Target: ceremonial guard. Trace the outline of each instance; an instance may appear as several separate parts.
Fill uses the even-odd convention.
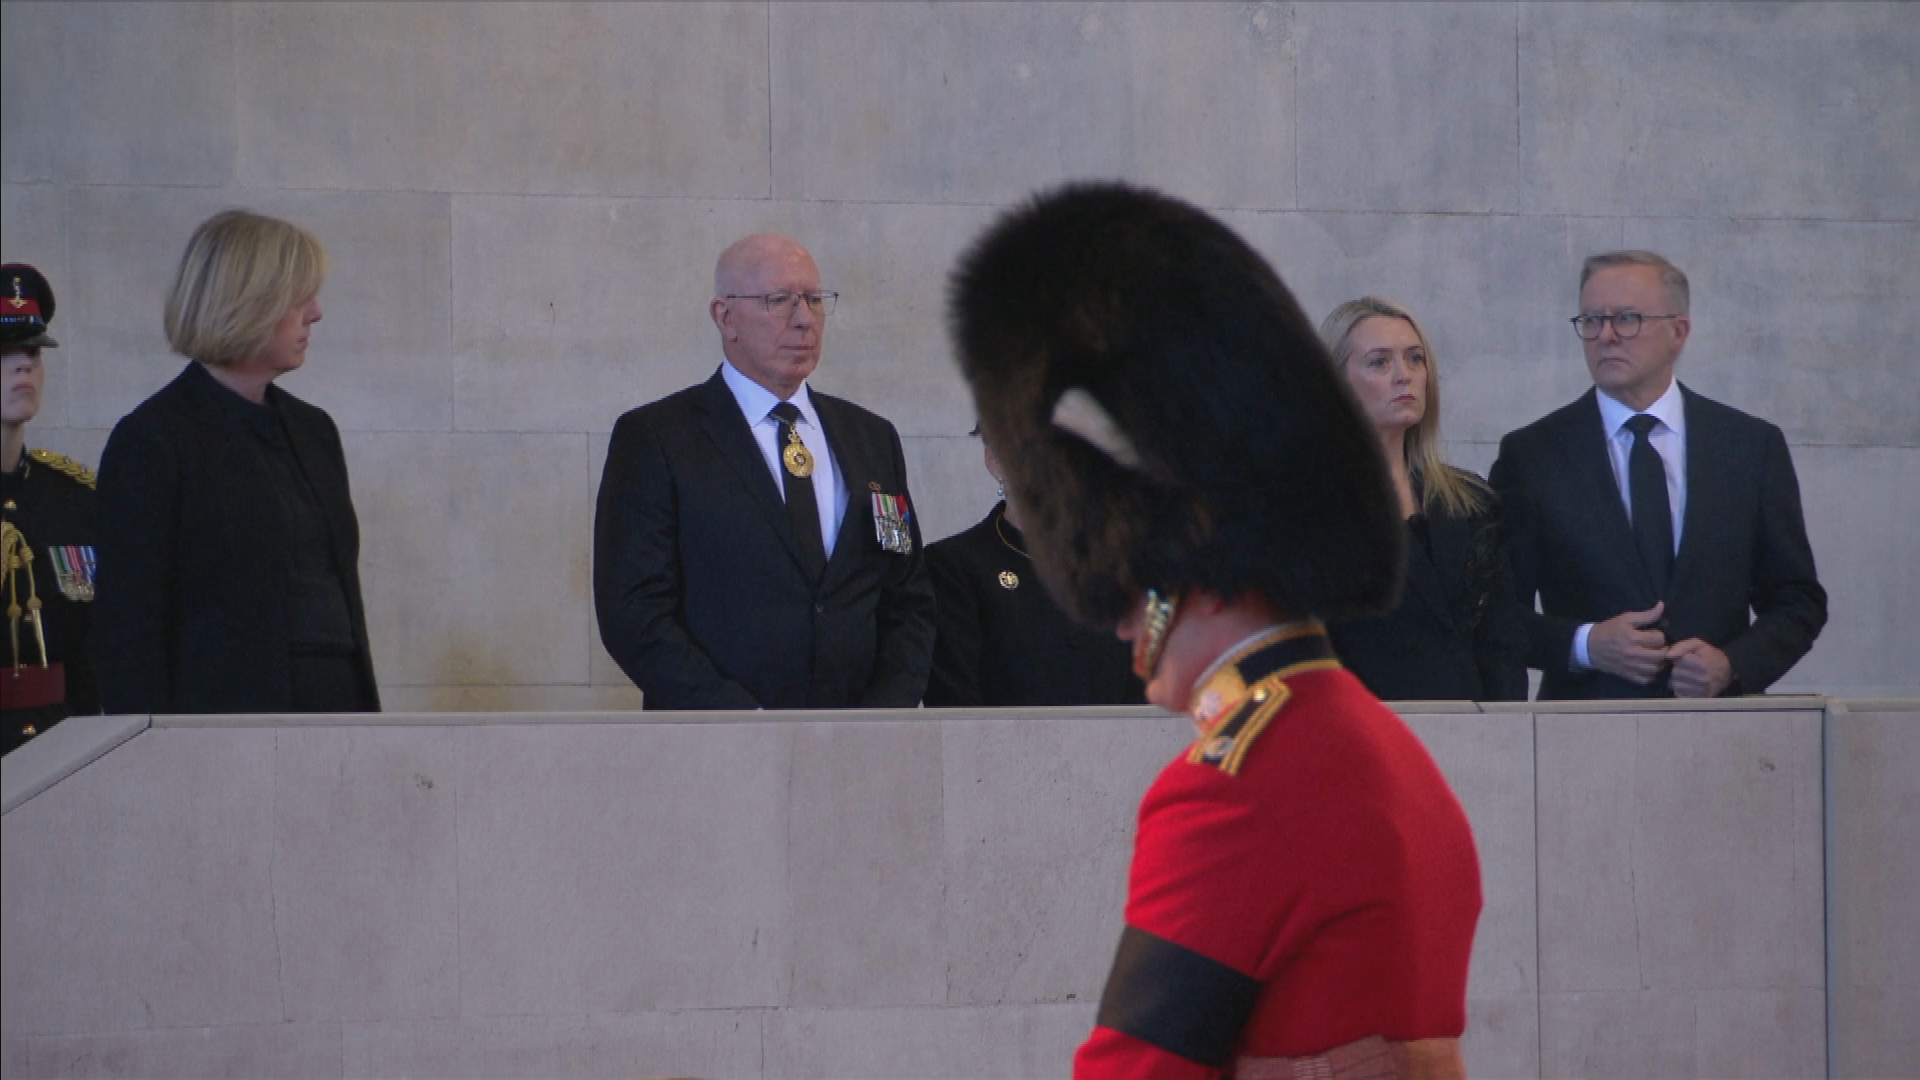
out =
[[[25,426],[38,414],[45,377],[40,350],[58,346],[47,330],[55,310],[54,291],[36,268],[23,264],[0,265],[0,602],[6,606],[7,666],[0,673],[0,723],[4,723],[4,751],[9,752],[70,715],[100,711],[90,654],[91,611],[94,594],[95,481],[92,471],[60,454],[25,447]]]
[[[1150,702],[1191,716],[1196,734],[1154,781],[1140,808],[1121,939],[1092,1034],[1074,1059],[1077,1077],[1459,1077],[1469,955],[1482,900],[1476,851],[1462,808],[1418,738],[1337,662],[1320,620],[1383,611],[1394,604],[1402,575],[1403,531],[1379,447],[1293,296],[1268,265],[1228,228],[1188,204],[1130,187],[1072,186],[1012,211],[963,258],[951,291],[957,351],[1040,576],[1072,615],[1129,641]]]

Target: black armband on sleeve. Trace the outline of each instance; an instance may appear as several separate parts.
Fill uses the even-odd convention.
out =
[[[1230,1065],[1241,1034],[1252,1014],[1261,988],[1259,981],[1228,966],[1151,933],[1126,926],[1098,1011],[1096,1024],[1139,1040],[1210,1068]]]

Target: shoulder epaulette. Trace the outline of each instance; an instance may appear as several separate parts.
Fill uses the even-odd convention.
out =
[[[1196,719],[1202,723],[1201,733],[1185,757],[1189,764],[1212,766],[1235,776],[1254,742],[1293,695],[1286,679],[1302,672],[1340,667],[1320,623],[1310,620],[1277,629],[1227,658],[1198,691]]]
[[[1230,775],[1236,774],[1253,743],[1291,696],[1291,691],[1282,679],[1270,676],[1249,689],[1248,696],[1224,714],[1214,728],[1194,743],[1187,756],[1188,763],[1215,766]]]
[[[28,454],[32,461],[62,473],[90,489],[96,489],[96,476],[93,470],[64,455],[43,449],[29,449]]]

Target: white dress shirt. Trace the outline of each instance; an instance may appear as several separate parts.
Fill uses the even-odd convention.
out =
[[[790,400],[799,409],[800,419],[796,425],[801,441],[816,462],[812,478],[819,514],[824,553],[830,560],[845,511],[845,489],[837,463],[833,457],[808,388],[804,382]],[[782,400],[741,373],[729,363],[722,363],[721,374],[748,422],[756,443],[783,499],[785,492],[785,472],[778,443],[779,420],[770,413]]]
[[[1664,393],[1643,412],[1659,420],[1647,437],[1662,460],[1672,518],[1671,526],[1676,556],[1680,546],[1686,495],[1686,451],[1684,403],[1677,380],[1672,380]],[[1628,469],[1634,435],[1625,425],[1637,412],[1600,390],[1596,395],[1613,476],[1631,524],[1632,502]],[[1591,668],[1586,646],[1593,623],[1578,627],[1573,640],[1573,663],[1578,668]]]

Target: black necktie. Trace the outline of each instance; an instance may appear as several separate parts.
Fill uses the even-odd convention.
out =
[[[1674,554],[1672,519],[1663,460],[1650,441],[1649,432],[1660,422],[1652,415],[1636,414],[1625,425],[1635,437],[1629,454],[1628,474],[1633,532],[1645,567],[1656,591],[1656,598],[1665,599],[1668,590]]]
[[[801,415],[796,406],[789,402],[782,402],[773,407],[772,414],[779,422],[777,441],[781,456],[785,501],[802,553],[804,567],[811,578],[818,579],[826,563],[818,506],[812,481],[814,462],[812,456],[801,443],[795,426]]]

